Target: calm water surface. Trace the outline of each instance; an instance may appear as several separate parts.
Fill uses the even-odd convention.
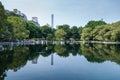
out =
[[[93,44],[52,44],[48,43],[50,44],[29,45],[21,45],[9,46],[11,45],[4,46],[3,45],[4,49],[0,51],[0,80],[120,80],[120,46],[118,45],[113,45]]]

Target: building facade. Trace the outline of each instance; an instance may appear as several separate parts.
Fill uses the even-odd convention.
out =
[[[20,13],[22,12],[17,9],[13,9],[13,12],[17,15],[21,16],[24,20],[28,21],[27,17],[24,13]]]

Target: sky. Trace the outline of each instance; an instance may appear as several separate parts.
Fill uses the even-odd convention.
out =
[[[21,11],[22,13],[26,14],[28,19],[30,20],[33,17],[38,17],[39,22],[41,26],[47,24],[51,24],[51,14],[54,14],[54,27],[56,27],[58,25],[67,24],[71,26],[78,26],[78,27],[86,25],[90,20],[99,20],[103,19],[104,21],[108,23],[112,23],[118,21],[120,21],[120,0],[0,0],[6,9],[10,10],[17,9]]]

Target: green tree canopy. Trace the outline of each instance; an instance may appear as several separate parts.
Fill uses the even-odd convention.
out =
[[[66,33],[65,40],[69,40],[70,39],[72,35],[70,31],[70,26],[66,24],[62,24],[64,25],[60,25],[59,24],[58,29],[63,29]]]
[[[55,32],[55,36],[57,40],[64,40],[66,35],[66,32],[62,29],[57,29]]]
[[[53,33],[54,35],[53,30],[50,26],[51,25],[46,24],[48,25],[41,26],[41,29],[40,27],[42,34],[42,38],[47,39],[52,38],[53,35],[54,37]]]
[[[95,35],[99,34],[96,31],[98,31],[98,30],[94,31],[95,29],[100,29],[96,27],[103,26],[107,24],[104,21],[90,21],[85,25],[85,27],[83,28],[82,33],[80,34],[81,35],[81,40],[95,40],[94,36],[95,37]],[[96,33],[95,32],[96,32]],[[95,34],[94,33],[95,33]],[[101,36],[100,37],[101,37]]]
[[[6,34],[6,28],[7,16],[6,18],[4,7],[0,1],[0,38],[4,38]]]
[[[84,26],[87,27],[94,29],[96,27],[101,25],[105,25],[107,23],[105,22],[100,20],[98,21],[90,20],[92,21],[90,21]]]
[[[32,38],[41,38],[41,32],[40,27],[36,26],[34,23],[30,22],[28,22],[27,25],[27,30],[31,31],[30,32],[29,36],[30,40]]]
[[[25,20],[20,17],[13,16],[9,16],[7,20],[8,20],[9,24],[10,22],[13,27],[13,34],[14,32],[13,38],[16,39],[24,39],[29,37],[29,30],[26,29],[26,24]]]
[[[75,40],[79,40],[80,39],[79,30],[77,27],[78,26],[73,26],[70,31],[71,33],[71,38]]]

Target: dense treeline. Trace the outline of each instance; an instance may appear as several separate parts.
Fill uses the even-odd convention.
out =
[[[115,23],[109,24],[107,24],[103,22],[102,21],[100,26],[100,24],[94,27],[88,26],[90,27],[86,27],[91,24],[88,23],[87,26],[84,27],[84,28],[81,35],[81,40],[88,40],[103,41],[120,41],[120,21]]]
[[[58,25],[56,29],[52,28],[51,27],[49,24],[47,24],[43,26],[37,26],[31,21],[26,21],[20,16],[19,16],[12,12],[9,12],[5,11],[4,7],[0,1],[0,41],[16,40],[31,39],[49,40],[77,40],[94,41],[120,41],[120,22],[112,23],[113,24],[108,24],[105,22],[101,20],[97,21],[90,21],[83,27],[74,26],[70,26],[66,24],[62,25]]]

